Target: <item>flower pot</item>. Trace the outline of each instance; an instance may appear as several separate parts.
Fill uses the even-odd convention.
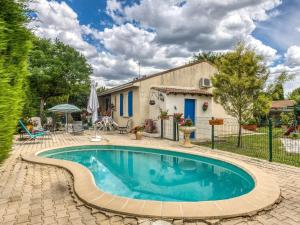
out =
[[[256,124],[252,124],[250,125],[242,125],[242,128],[246,130],[252,131],[256,131],[257,129],[257,125]]]
[[[136,139],[137,140],[141,140],[142,138],[142,132],[139,132],[139,131],[135,133]]]
[[[209,120],[209,124],[212,125],[223,125],[224,123],[224,119],[211,119],[213,120]]]
[[[180,142],[181,146],[186,147],[188,148],[193,147],[193,146],[190,141],[190,137],[191,133],[195,131],[196,129],[195,127],[191,126],[192,127],[186,126],[181,126],[179,127],[179,131],[181,131],[184,135],[184,139],[182,143],[181,144]]]
[[[163,120],[168,120],[169,118],[168,114],[167,116],[160,116],[160,119]]]

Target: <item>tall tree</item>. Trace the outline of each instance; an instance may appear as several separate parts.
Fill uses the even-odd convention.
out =
[[[294,77],[294,75],[292,74],[288,74],[287,72],[283,72],[278,76],[277,76],[275,80],[270,84],[269,84],[267,89],[267,93],[271,95],[272,100],[276,101],[277,100],[284,100],[284,84],[289,81],[291,81]]]
[[[209,63],[215,64],[217,60],[221,57],[222,57],[223,54],[221,53],[209,51],[202,51],[198,53],[193,55],[191,62],[204,61],[211,62]]]
[[[49,40],[36,38],[33,42],[33,49],[30,54],[30,70],[31,74],[30,79],[30,86],[32,91],[35,92],[40,100],[40,115],[43,116],[45,103],[50,97],[54,97],[67,95],[68,99],[78,95],[78,93],[85,94],[87,97],[90,80],[89,76],[92,72],[91,66],[87,62],[84,56],[82,55],[73,48],[57,40],[54,43]]]
[[[26,81],[28,74],[28,53],[30,49],[30,32],[25,28],[25,24],[27,21],[24,8],[22,1],[2,0],[0,2],[1,7],[0,14],[0,161],[6,157],[11,147],[13,135],[14,134],[18,119],[20,117],[23,105],[23,99],[24,95],[23,90],[25,87]]]
[[[256,104],[258,99],[263,102],[268,102],[268,100],[264,97],[263,92],[269,73],[267,68],[263,62],[263,57],[258,55],[252,50],[248,48],[243,44],[238,44],[232,52],[229,52],[222,56],[216,63],[218,69],[218,73],[214,76],[212,80],[214,88],[213,93],[215,101],[221,104],[229,115],[237,118],[239,125],[239,132],[237,146],[240,147],[241,143],[241,125],[243,121],[247,120],[253,116],[253,114],[264,109],[257,108],[257,106],[262,107],[262,104]]]
[[[288,98],[293,100],[297,102],[297,104],[300,104],[300,87],[299,87],[295,89],[288,95]]]

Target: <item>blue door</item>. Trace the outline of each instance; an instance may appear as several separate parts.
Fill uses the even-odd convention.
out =
[[[128,116],[131,117],[133,116],[133,93],[134,92],[130,91],[128,93]]]
[[[188,118],[192,120],[194,125],[195,123],[195,99],[185,99],[184,112],[184,118],[186,119]],[[194,132],[192,133],[191,134],[191,138],[195,138],[195,132]]]

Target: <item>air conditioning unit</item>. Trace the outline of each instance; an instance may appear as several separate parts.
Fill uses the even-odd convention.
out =
[[[207,78],[201,78],[199,84],[200,88],[206,87],[204,88],[209,88],[213,85],[211,85],[211,80]]]

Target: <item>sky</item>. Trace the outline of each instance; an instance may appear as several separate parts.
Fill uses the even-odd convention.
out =
[[[53,40],[57,39],[75,48],[85,56],[93,69],[92,79],[96,80],[100,85],[111,87],[127,82],[138,76],[139,68],[141,75],[148,75],[185,64],[189,61],[193,54],[203,51],[225,51],[232,50],[236,42],[243,41],[258,53],[264,56],[266,63],[270,69],[270,83],[284,70],[296,75],[294,80],[285,85],[287,93],[300,86],[300,0],[162,0],[50,0],[35,0],[28,5],[35,13],[35,19],[29,23],[29,27],[36,35]]]

